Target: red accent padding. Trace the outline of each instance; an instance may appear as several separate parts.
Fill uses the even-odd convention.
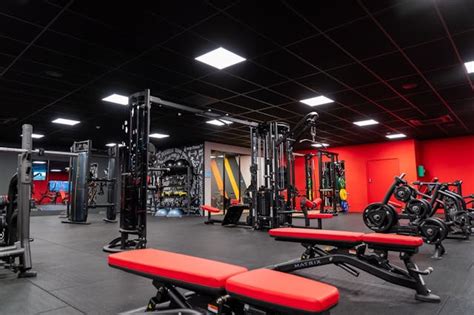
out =
[[[362,235],[363,242],[367,243],[387,245],[393,245],[413,247],[418,247],[423,245],[423,240],[421,237],[409,236],[393,234],[369,233]]]
[[[322,204],[322,199],[320,198],[315,198],[317,199],[313,200],[313,204],[314,203],[316,207],[320,206],[321,202]]]
[[[133,272],[145,273],[151,277],[167,278],[171,280],[184,282],[201,286],[218,289],[223,289],[228,278],[234,275],[247,271],[247,268],[211,260],[164,251],[153,249],[141,249],[112,254],[108,256],[108,261],[109,265]]]
[[[329,309],[338,303],[339,299],[339,294],[338,289],[330,285],[294,275],[267,269],[257,269],[245,273],[239,274],[228,279],[226,285],[227,292],[232,296],[232,294],[273,305],[277,305],[292,309],[314,313],[322,312]]]
[[[320,213],[316,211],[308,211],[307,215],[308,219],[328,219],[333,218],[333,214],[327,213]]]
[[[269,230],[269,234],[274,237],[291,239],[292,238],[296,239],[313,240],[335,241],[338,242],[351,242],[358,243],[362,242],[362,237],[364,233],[344,231],[325,230],[321,230],[300,228],[278,228]]]
[[[314,205],[313,202],[307,199],[306,199],[305,203],[305,207],[311,209],[312,209]]]
[[[213,213],[217,213],[221,211],[220,209],[213,207],[209,205],[202,205],[201,208],[203,211],[207,211]]]

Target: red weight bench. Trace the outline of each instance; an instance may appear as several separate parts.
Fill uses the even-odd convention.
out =
[[[205,224],[210,224],[219,223],[223,226],[232,226],[252,227],[246,222],[239,221],[244,211],[249,209],[249,206],[245,204],[235,204],[228,207],[222,220],[212,219],[211,217],[211,213],[217,213],[221,212],[221,210],[212,206],[206,205],[201,206],[201,208],[204,212],[208,211],[208,218]]]
[[[213,207],[209,205],[202,205],[201,208],[205,215],[206,211],[208,214],[207,218],[208,218],[206,222],[205,220],[205,224],[209,224],[220,223],[223,221],[221,220],[212,219],[211,215],[213,214],[211,213],[220,213],[221,211],[221,210],[215,207]]]
[[[432,293],[425,285],[422,275],[428,275],[434,270],[430,267],[425,270],[419,270],[417,266],[412,260],[413,255],[417,253],[419,248],[423,243],[423,238],[392,234],[367,233],[343,231],[307,229],[305,228],[277,228],[269,231],[269,235],[280,241],[301,243],[305,250],[299,259],[275,265],[271,269],[284,272],[291,272],[302,269],[331,264],[338,266],[347,272],[357,277],[360,273],[356,268],[371,274],[388,282],[416,290],[415,298],[420,301],[438,303],[441,299]],[[388,258],[388,252],[398,252],[405,269],[391,264]]]
[[[301,209],[302,209],[300,213],[296,212],[292,217],[294,219],[304,219],[305,223],[304,228],[311,228],[310,221],[316,219],[317,223],[316,229],[322,229],[322,219],[329,219],[333,218],[333,214],[329,213],[321,213],[316,210],[310,210],[315,209],[321,204],[322,200],[318,198],[313,201],[302,197],[301,204]]]
[[[206,259],[154,249],[142,249],[120,253],[112,254],[108,257],[109,266],[152,279],[157,292],[156,296],[150,299],[146,309],[154,314],[170,314],[170,307],[175,313],[190,314],[207,314],[207,311],[219,314],[244,314],[244,311],[253,311],[260,314],[286,313],[291,314],[329,314],[329,310],[337,304],[339,299],[339,293],[335,287],[305,278],[268,269],[258,269],[250,271],[243,267]],[[194,294],[183,293],[176,288],[194,291]]]

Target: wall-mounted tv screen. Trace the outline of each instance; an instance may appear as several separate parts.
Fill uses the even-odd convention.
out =
[[[69,183],[68,181],[52,180],[50,181],[49,182],[49,191],[54,192],[61,192],[59,191],[68,192],[69,190]]]
[[[33,180],[46,180],[47,166],[46,164],[33,164]]]

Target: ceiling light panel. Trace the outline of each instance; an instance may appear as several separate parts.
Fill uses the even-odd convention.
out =
[[[468,73],[474,73],[474,61],[472,61],[464,63],[465,66]]]
[[[216,49],[205,54],[195,58],[195,60],[202,62],[216,68],[220,70],[241,62],[245,61],[246,59],[236,54],[221,47]]]
[[[371,119],[368,120],[356,121],[352,123],[358,126],[367,126],[372,125],[379,124],[379,122],[375,120]]]
[[[151,138],[153,138],[160,139],[169,137],[169,135],[165,134],[157,133],[153,133],[148,136]]]
[[[212,120],[206,121],[207,124],[213,124],[211,125],[221,126],[228,125],[232,124],[232,122],[227,120],[221,119],[216,119]]]
[[[325,143],[319,143],[315,144],[312,144],[312,146],[318,148],[325,147],[329,147],[329,144]]]
[[[319,96],[302,100],[300,102],[310,106],[317,106],[330,103],[331,103],[335,102],[331,99],[321,95],[322,96]]]
[[[52,121],[53,123],[66,125],[73,126],[80,123],[80,121],[68,119],[62,118],[58,118]]]
[[[406,136],[406,135],[401,133],[398,133],[394,134],[390,134],[386,135],[386,138],[390,139],[394,139],[405,138]]]
[[[123,105],[128,105],[128,97],[126,96],[121,95],[117,94],[113,94],[111,95],[106,97],[102,99],[104,101],[118,104]]]

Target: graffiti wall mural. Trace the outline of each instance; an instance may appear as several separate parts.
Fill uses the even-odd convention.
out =
[[[166,161],[171,160],[176,161],[181,159],[185,159],[192,165],[193,169],[194,177],[191,188],[191,196],[200,196],[200,204],[202,205],[204,202],[203,198],[204,194],[203,180],[204,172],[204,144],[197,144],[199,145],[187,146],[178,148],[174,148],[166,149],[161,151],[157,151],[156,156],[156,165],[163,165]]]

